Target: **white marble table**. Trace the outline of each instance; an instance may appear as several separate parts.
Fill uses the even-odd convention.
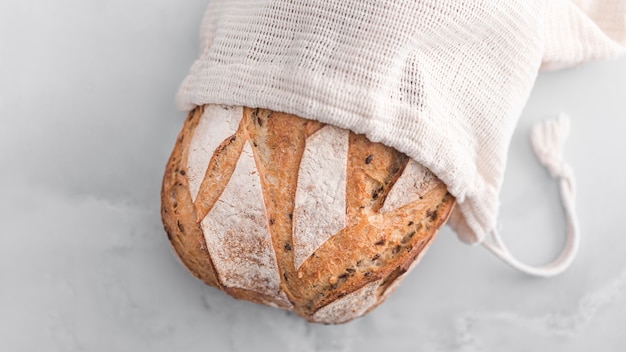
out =
[[[191,278],[172,256],[160,222],[159,197],[161,174],[184,115],[175,109],[174,93],[197,54],[197,31],[206,1],[27,1],[7,0],[0,2],[0,338],[0,351],[501,351],[619,351],[626,345],[626,230],[624,225],[626,157],[626,59],[541,75],[513,138],[502,196],[501,223],[506,242],[518,256],[531,263],[547,262],[563,244],[564,225],[556,184],[536,162],[527,138],[530,124],[564,110],[572,116],[572,131],[565,152],[578,177],[578,209],[584,237],[579,257],[569,271],[553,279],[533,279],[511,270],[483,248],[462,245],[446,227],[420,265],[386,303],[364,318],[342,326],[313,325],[283,311],[237,301]]]

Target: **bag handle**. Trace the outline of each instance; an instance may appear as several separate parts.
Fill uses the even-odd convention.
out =
[[[499,233],[495,230],[491,231],[493,242],[483,241],[483,245],[506,263],[519,270],[530,275],[542,277],[550,277],[561,273],[570,266],[578,252],[580,241],[578,222],[575,210],[575,183],[573,171],[563,160],[563,146],[569,131],[569,118],[563,114],[557,119],[548,120],[533,126],[530,136],[534,151],[540,162],[550,173],[552,177],[558,179],[560,183],[561,202],[564,209],[567,223],[567,236],[565,245],[560,254],[554,261],[542,266],[532,266],[524,263],[515,258],[505,246]]]

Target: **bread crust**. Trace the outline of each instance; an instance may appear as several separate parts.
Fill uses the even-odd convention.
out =
[[[298,189],[298,176],[308,139],[324,127],[322,123],[283,113],[262,109],[243,108],[239,127],[234,135],[224,140],[216,150],[206,168],[206,175],[193,202],[186,171],[188,166],[190,142],[206,107],[199,107],[190,113],[182,128],[165,171],[162,192],[162,214],[164,226],[176,254],[193,275],[237,298],[292,310],[309,321],[325,323],[343,323],[366,313],[386,299],[409,269],[417,263],[435,237],[436,232],[447,220],[455,203],[446,186],[427,170],[396,150],[350,132],[345,169],[345,227],[333,234],[296,268],[294,249],[298,242],[294,240],[294,210]],[[246,142],[251,146],[262,192],[267,227],[276,265],[275,271],[280,280],[279,289],[273,295],[232,285],[232,278],[221,277],[207,247],[206,236],[212,236],[210,227],[203,230],[201,222],[221,198],[235,169]],[[397,197],[393,207],[388,206],[381,212],[388,195],[400,178],[407,197]],[[420,178],[413,183],[402,177],[409,169]]]
[[[196,220],[198,216],[190,195],[188,180],[186,176],[186,168],[188,156],[188,144],[199,121],[204,111],[204,107],[198,107],[189,113],[178,136],[172,153],[167,163],[163,179],[161,195],[161,213],[165,231],[173,249],[184,266],[196,277],[211,286],[222,288],[217,277],[215,269],[207,250],[203,233],[200,225]]]

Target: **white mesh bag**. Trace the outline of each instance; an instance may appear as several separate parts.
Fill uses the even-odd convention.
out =
[[[533,144],[541,160],[561,182],[562,195],[568,221],[569,238],[564,252],[555,262],[540,268],[528,267],[512,258],[495,232],[500,190],[511,136],[540,69],[561,68],[592,60],[613,58],[622,53],[626,42],[626,0],[471,0],[386,0],[212,0],[201,27],[201,55],[180,87],[177,100],[180,108],[186,110],[205,104],[225,104],[267,108],[317,120],[364,134],[371,140],[396,148],[430,169],[446,184],[459,203],[450,223],[464,242],[483,243],[510,264],[531,274],[547,276],[561,272],[571,261],[577,249],[577,233],[573,206],[574,190],[571,171],[559,158],[559,151],[568,126],[563,119],[540,126],[533,131]]]

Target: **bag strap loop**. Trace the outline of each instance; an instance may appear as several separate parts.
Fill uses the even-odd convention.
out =
[[[499,233],[495,229],[490,233],[494,242],[484,241],[483,245],[506,263],[519,270],[530,275],[542,277],[550,277],[561,273],[570,266],[578,252],[580,241],[578,222],[575,210],[575,181],[573,171],[563,160],[563,146],[569,131],[569,118],[563,114],[557,119],[548,120],[533,126],[530,136],[533,148],[540,162],[550,173],[552,177],[558,179],[560,183],[561,202],[564,209],[567,223],[567,236],[565,245],[560,254],[554,261],[542,266],[532,266],[524,263],[515,258],[505,246]]]

